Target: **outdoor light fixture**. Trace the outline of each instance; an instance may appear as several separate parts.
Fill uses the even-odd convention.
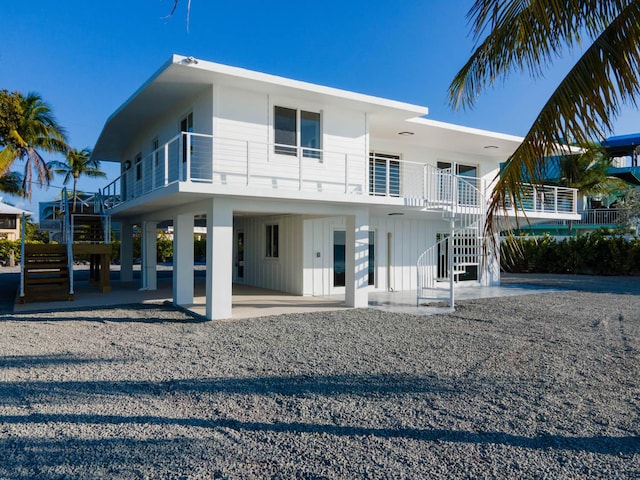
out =
[[[498,149],[499,147],[495,145],[487,145],[483,147],[485,148],[483,149]]]
[[[189,56],[183,61],[188,64],[198,64],[198,61],[193,56]]]
[[[129,170],[131,167],[131,161],[129,160],[127,160],[124,165],[125,170]]]
[[[389,213],[388,216],[403,216],[404,214],[405,213],[397,212],[391,212],[393,213]]]
[[[407,131],[404,131],[397,133],[402,136],[409,136],[414,135],[414,132]]]

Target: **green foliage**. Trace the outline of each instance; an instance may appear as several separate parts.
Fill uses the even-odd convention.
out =
[[[10,140],[13,131],[17,130],[23,114],[22,103],[21,105],[20,96],[18,92],[10,92],[3,88],[0,92],[0,146],[6,145]]]
[[[20,258],[21,246],[21,240],[16,240],[0,239],[0,261],[4,261],[8,264],[11,249],[13,250],[16,262],[18,262]]]
[[[160,262],[165,262],[173,257],[173,241],[164,235],[160,235],[157,240],[157,260]]]
[[[164,262],[171,260],[173,257],[173,241],[162,233],[159,233],[157,241],[157,261]],[[196,262],[206,257],[206,239],[200,240],[194,238],[194,258]],[[116,261],[120,261],[120,254],[121,240],[115,240],[111,242],[112,248],[112,260]],[[133,242],[133,258],[141,258],[141,242],[140,237],[134,237]]]
[[[516,238],[506,241],[502,246],[501,263],[504,271],[515,273],[560,273],[610,275],[630,275],[640,271],[640,239],[636,237],[627,238],[617,235],[611,235],[606,229],[592,233],[557,241],[552,237],[547,235],[535,238]]]

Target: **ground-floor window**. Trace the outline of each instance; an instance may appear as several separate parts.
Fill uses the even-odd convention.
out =
[[[0,228],[5,229],[16,229],[17,224],[16,215],[2,214],[0,216]]]
[[[346,232],[342,230],[334,230],[333,267],[334,274],[333,287],[344,287],[346,284],[345,276],[346,272],[345,264],[346,256],[345,254],[346,250]],[[368,285],[375,285],[375,231],[369,231],[368,267]]]
[[[270,258],[278,258],[279,254],[279,225],[275,224],[266,225],[266,242],[265,257]]]

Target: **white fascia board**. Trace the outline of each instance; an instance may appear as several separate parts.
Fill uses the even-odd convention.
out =
[[[457,132],[466,134],[486,137],[492,139],[501,140],[518,144],[522,142],[524,138],[519,136],[470,127],[423,118],[413,118],[406,121],[421,125],[448,130],[453,132]]]

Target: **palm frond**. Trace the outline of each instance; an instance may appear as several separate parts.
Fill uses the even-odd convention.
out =
[[[540,77],[546,67],[566,48],[578,45],[583,35],[595,37],[613,21],[624,8],[632,4],[632,0],[477,0],[469,12],[472,33],[478,45],[469,60],[456,75],[449,89],[449,102],[455,108],[468,108],[473,106],[478,95],[498,80],[506,78],[512,71],[525,71],[535,78]],[[488,29],[489,34],[480,42]]]
[[[623,104],[635,104],[640,91],[640,80],[637,73],[640,66],[640,44],[637,40],[640,36],[640,2],[635,1],[625,7],[585,52],[557,88],[543,107],[523,141],[506,163],[495,185],[489,205],[486,229],[491,235],[500,229],[497,220],[499,213],[505,210],[508,204],[519,205],[524,193],[523,181],[527,179],[533,183],[540,183],[542,179],[542,159],[554,153],[566,138],[573,139],[577,145],[588,145],[592,139],[601,139],[612,131],[613,121]]]

